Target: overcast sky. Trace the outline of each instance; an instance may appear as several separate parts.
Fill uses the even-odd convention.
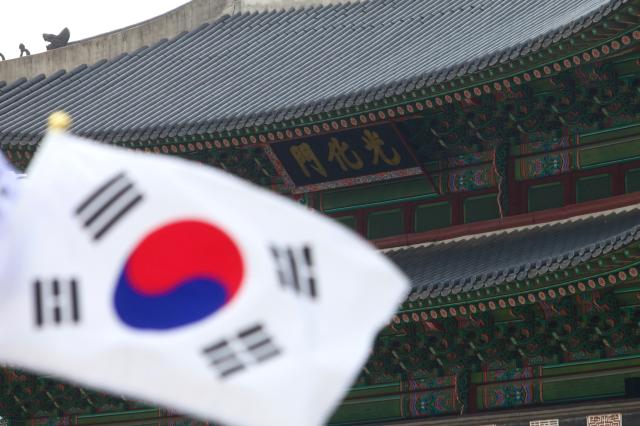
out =
[[[0,0],[0,52],[8,59],[18,57],[20,53],[19,44],[23,42],[32,54],[45,51],[46,44],[42,37],[42,33],[58,33],[65,27],[69,28],[72,41],[89,37],[130,25],[159,15],[188,2],[188,0]]]

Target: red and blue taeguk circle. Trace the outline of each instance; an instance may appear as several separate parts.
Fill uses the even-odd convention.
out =
[[[194,323],[212,314],[230,302],[241,287],[244,271],[243,260],[237,245],[226,233],[211,224],[195,220],[186,220],[173,222],[156,229],[144,237],[126,261],[119,278],[114,299],[115,308],[120,319],[132,328],[164,330]]]

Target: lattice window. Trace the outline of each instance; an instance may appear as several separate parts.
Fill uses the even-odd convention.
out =
[[[559,426],[559,420],[557,419],[546,419],[544,420],[540,420],[530,421],[530,426]]]
[[[609,414],[593,415],[587,416],[587,426],[622,426],[622,413],[615,413],[613,414]]]

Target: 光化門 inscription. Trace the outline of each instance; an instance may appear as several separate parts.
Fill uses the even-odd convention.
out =
[[[299,186],[332,181],[415,167],[415,161],[401,141],[398,135],[390,124],[383,124],[364,128],[348,130],[340,133],[310,137],[305,139],[275,143],[270,146],[295,184]]]

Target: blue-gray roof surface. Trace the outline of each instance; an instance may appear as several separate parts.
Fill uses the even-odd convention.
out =
[[[476,290],[518,280],[530,279],[554,271],[577,265],[640,240],[640,210],[637,206],[632,210],[588,216],[574,221],[559,222],[453,241],[404,248],[388,251],[387,255],[410,277],[413,290],[408,300],[414,301]]]
[[[283,11],[227,16],[176,38],[109,60],[71,70],[0,85],[0,143],[37,142],[43,134],[47,115],[58,109],[67,110],[74,118],[74,132],[107,141],[159,138],[207,133],[282,120],[362,103],[434,84],[536,51],[587,27],[623,4],[628,0],[369,0],[362,2]]]

